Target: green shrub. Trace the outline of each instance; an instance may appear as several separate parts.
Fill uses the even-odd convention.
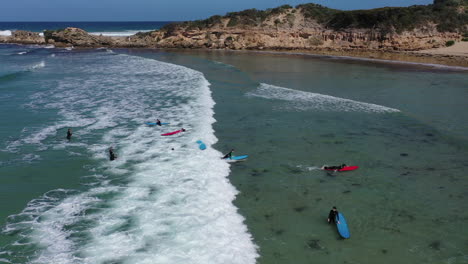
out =
[[[464,38],[460,41],[468,42],[468,38]]]
[[[229,21],[227,25],[227,27],[233,27],[237,25],[238,25],[239,21],[237,17],[232,17]]]
[[[450,40],[446,42],[445,45],[447,47],[451,46],[455,44],[455,41],[451,40]]]

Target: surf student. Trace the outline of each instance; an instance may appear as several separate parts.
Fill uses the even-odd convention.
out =
[[[183,128],[181,128],[181,131],[183,132],[187,131]]]
[[[160,126],[162,125],[160,120],[158,119],[157,118],[156,123],[159,127]]]
[[[337,170],[342,169],[347,165],[345,164],[341,164],[343,165],[333,166],[324,166],[323,169],[328,170]]]
[[[328,223],[339,223],[337,224],[341,223],[339,221],[339,217],[338,212],[336,206],[333,206],[332,211],[331,209],[329,213],[328,220],[327,218]]]
[[[110,147],[109,150],[109,157],[111,161],[115,160],[117,157],[114,152],[112,147]]]
[[[232,152],[234,152],[234,149],[231,149],[231,151],[224,155],[222,158],[223,159],[231,158],[232,156]]]
[[[67,132],[67,134],[66,138],[69,140],[71,140],[72,135],[72,131],[70,127]]]

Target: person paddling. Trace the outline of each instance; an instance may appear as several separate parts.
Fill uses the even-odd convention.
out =
[[[330,210],[329,215],[327,221],[328,219],[328,223],[333,223],[331,222],[335,223],[340,224],[339,219],[339,214],[336,207],[337,206],[333,206],[332,210]]]
[[[72,135],[72,130],[70,127],[67,132],[67,137],[66,135],[67,140],[69,140],[70,142]]]
[[[110,161],[112,161],[116,159],[117,157],[114,152],[112,147],[110,147],[109,150],[109,155]]]
[[[221,158],[223,159],[227,159],[232,157],[232,152],[234,152],[234,149],[230,149],[232,150],[226,154]]]
[[[345,166],[346,168],[346,164],[341,164],[343,165],[333,166],[324,166],[323,169],[326,170],[339,170],[344,168]]]
[[[156,125],[161,126],[162,126],[161,122],[158,118],[156,121]]]

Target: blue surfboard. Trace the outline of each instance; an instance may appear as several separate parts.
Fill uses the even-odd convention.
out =
[[[340,213],[338,213],[338,216],[336,220],[335,218],[336,225],[339,233],[341,237],[346,238],[350,238],[350,234],[345,217]],[[338,225],[338,221],[339,219],[339,223]]]
[[[149,125],[150,126],[158,125],[154,122],[146,122],[145,124]],[[161,123],[161,125],[166,125],[170,123],[168,123]]]
[[[237,161],[246,159],[248,156],[249,155],[244,155],[240,156],[232,156],[229,158],[226,159],[228,160],[235,160]]]
[[[206,149],[206,145],[200,140],[196,141],[197,144],[199,144],[199,149],[201,150],[205,150]]]

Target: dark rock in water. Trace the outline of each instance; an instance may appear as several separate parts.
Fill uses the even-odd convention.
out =
[[[255,197],[255,201],[259,201],[260,200],[259,197]]]
[[[409,155],[406,153],[401,153],[400,156],[401,156],[405,157]]]
[[[352,192],[350,190],[346,190],[341,193],[345,194],[350,193]]]
[[[267,219],[269,219],[274,215],[272,214],[268,213],[270,214],[266,214],[263,216]]]
[[[320,179],[319,182],[321,183],[325,182],[325,180]]]
[[[310,239],[307,243],[307,245],[310,249],[319,250],[323,249],[323,248],[320,243],[320,240],[316,239]]]
[[[321,198],[316,198],[315,201],[317,202],[319,202],[323,199]]]
[[[432,249],[437,250],[439,251],[441,246],[441,242],[437,240],[429,244],[429,247]]]
[[[431,133],[426,133],[425,135],[429,137],[433,137],[434,135]]]
[[[387,254],[388,251],[386,249],[382,249],[381,251],[383,254]]]
[[[278,236],[283,234],[284,232],[284,230],[282,229],[271,229],[271,232],[272,230],[274,234]]]
[[[294,207],[294,209],[296,212],[300,212],[304,211],[307,207],[308,206],[301,206],[297,207]]]
[[[356,186],[357,187],[361,186],[361,184],[357,183],[353,183],[352,186]]]

